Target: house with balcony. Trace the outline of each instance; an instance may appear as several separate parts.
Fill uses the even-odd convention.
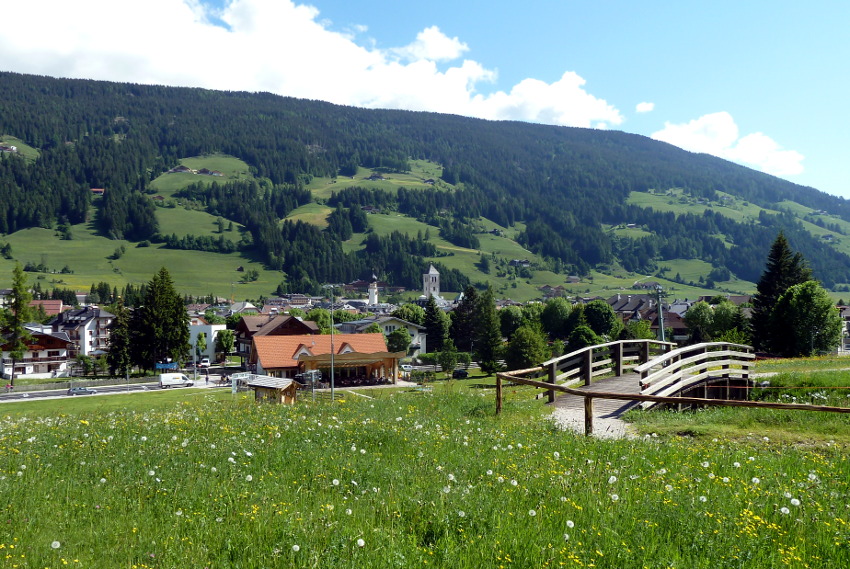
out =
[[[26,348],[21,359],[13,359],[10,355],[9,347],[5,338],[0,338],[0,371],[5,379],[11,378],[13,369],[15,377],[38,378],[45,378],[66,376],[68,372],[70,338],[63,332],[51,332],[40,326],[31,326],[27,326],[30,337],[26,342]]]
[[[108,350],[109,344],[110,325],[115,317],[112,313],[95,306],[88,306],[80,308],[69,310],[58,315],[48,323],[54,333],[65,332],[73,346],[70,350],[69,357],[74,358],[79,355],[95,357],[105,354]]]
[[[397,329],[402,328],[408,332],[411,338],[411,343],[409,349],[410,355],[415,355],[427,353],[426,338],[426,327],[391,316],[379,316],[381,317],[368,318],[346,322],[335,325],[336,329],[345,334],[363,334],[373,324],[377,324],[386,337]]]

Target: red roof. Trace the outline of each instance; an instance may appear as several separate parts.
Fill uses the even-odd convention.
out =
[[[59,314],[70,307],[65,307],[62,300],[32,300],[28,305],[34,308],[40,305],[43,307],[44,311],[47,316],[54,316]]]
[[[331,335],[308,335],[253,336],[256,358],[264,369],[294,368],[298,366],[297,357],[302,354],[309,355],[329,355],[331,351]],[[369,334],[333,334],[335,354],[347,353],[352,351],[360,354],[387,353],[387,348],[383,333],[371,333]]]

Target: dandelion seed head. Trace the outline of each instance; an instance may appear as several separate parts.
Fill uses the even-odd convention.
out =
[[[356,545],[361,548],[365,546],[365,541],[361,538],[357,540]]]
[[[333,479],[332,481],[332,485],[334,486],[338,486],[340,485],[340,481],[337,479]]]
[[[532,517],[536,516],[536,514],[537,514],[535,510],[531,509],[528,513],[529,516]]]
[[[352,510],[350,509],[346,509],[345,512],[346,515],[352,515]]]
[[[252,474],[251,476],[250,474],[246,476],[245,479],[247,482],[251,482],[253,479]]]
[[[614,502],[618,501],[619,500],[619,496],[616,494],[612,494],[611,496],[611,500]]]
[[[53,541],[51,544],[51,548],[55,549],[59,549],[61,547],[61,543],[58,541]]]
[[[608,482],[610,484],[615,484],[613,483],[617,482],[617,477],[612,475],[612,476],[609,477]]]
[[[789,508],[785,507],[781,507],[783,508],[780,508],[780,512],[785,515],[789,514],[790,512]]]
[[[461,511],[458,511],[458,516],[462,518],[465,517],[466,514],[465,513],[463,510],[459,510]]]
[[[704,503],[705,502],[707,501],[707,497],[703,495],[699,496],[699,501]]]
[[[799,499],[793,498],[790,501],[791,505],[796,506],[794,507],[800,506],[801,503]]]
[[[513,479],[510,482],[511,485],[513,486],[517,486],[518,484],[517,480]]]
[[[760,479],[757,477],[753,477],[751,480],[752,483],[754,484],[758,484],[760,483]]]
[[[296,553],[299,551],[300,551],[300,547],[298,544],[294,544],[292,547],[292,551]]]
[[[575,524],[574,523],[572,520],[567,520],[566,525],[569,528],[573,528]]]

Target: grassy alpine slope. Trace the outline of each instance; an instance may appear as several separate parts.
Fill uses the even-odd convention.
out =
[[[212,567],[574,567],[633,568],[682,566],[691,568],[840,567],[849,563],[847,500],[850,490],[850,467],[845,450],[834,446],[781,447],[765,440],[739,441],[679,438],[602,441],[557,431],[544,416],[539,402],[511,398],[502,416],[494,418],[492,392],[470,393],[439,382],[431,393],[380,391],[373,400],[351,397],[335,404],[257,405],[245,398],[206,393],[175,403],[88,412],[70,411],[4,420],[0,425],[0,500],[7,523],[0,525],[0,549],[8,567]]]

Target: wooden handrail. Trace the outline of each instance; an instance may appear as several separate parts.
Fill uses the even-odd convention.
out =
[[[585,433],[591,435],[593,430],[592,400],[596,398],[654,403],[725,406],[825,412],[850,413],[850,408],[819,405],[703,398],[623,393],[611,393],[576,389],[554,383],[554,379],[550,370],[550,381],[546,382],[518,376],[535,373],[541,375],[562,357],[547,361],[541,366],[524,370],[496,373],[496,412],[500,414],[502,406],[502,382],[505,381],[545,389],[550,392],[550,402],[554,400],[554,391],[583,397],[585,402]],[[635,368],[642,376],[653,367],[667,363],[667,368],[659,371],[680,375],[684,365],[690,364],[701,371],[693,379],[705,379],[711,377],[706,368],[721,364],[720,374],[729,374],[737,371],[727,365],[733,365],[736,361],[727,359],[712,362],[712,358],[735,356],[742,357],[740,364],[745,368],[740,370],[741,377],[747,377],[750,361],[755,357],[750,346],[721,342],[714,342],[677,349],[657,357]],[[700,350],[704,350],[695,357],[686,357],[683,361],[680,357]],[[588,347],[568,355],[570,357],[595,347]],[[709,348],[723,347],[727,349],[711,352]],[[597,347],[609,347],[619,342],[613,342]],[[665,389],[669,389],[673,384],[662,383]]]

